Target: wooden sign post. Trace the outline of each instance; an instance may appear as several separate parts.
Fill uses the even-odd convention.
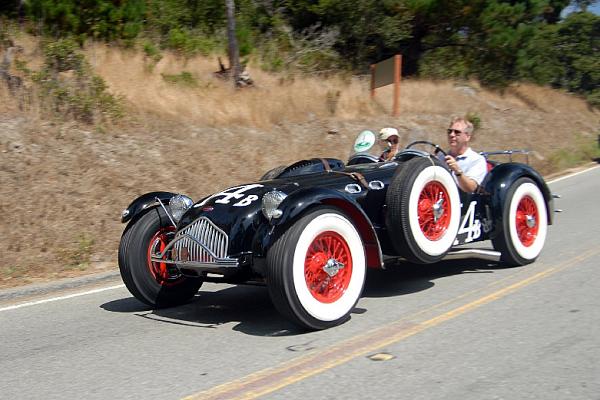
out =
[[[376,64],[372,64],[370,68],[371,72],[371,98],[375,98],[375,90],[380,87],[392,84],[394,84],[394,94],[392,112],[392,116],[399,116],[399,103],[400,89],[401,73],[402,55],[395,55],[395,56]]]

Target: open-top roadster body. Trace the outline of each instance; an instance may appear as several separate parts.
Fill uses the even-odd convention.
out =
[[[489,165],[489,172],[476,194],[467,194],[460,191],[447,167],[433,154],[408,147],[389,162],[380,162],[367,154],[355,154],[346,164],[336,159],[317,159],[305,160],[269,171],[262,180],[229,188],[195,202],[183,195],[166,192],[152,192],[137,198],[123,211],[122,222],[128,223],[122,237],[119,252],[119,264],[122,277],[127,287],[136,298],[154,307],[173,306],[190,300],[204,281],[232,283],[266,283],[276,309],[293,322],[310,329],[324,329],[345,321],[361,296],[367,268],[385,268],[388,258],[401,258],[414,263],[433,263],[456,254],[477,252],[482,257],[497,257],[506,264],[521,265],[533,262],[541,252],[553,214],[552,195],[540,174],[526,164],[510,162]],[[466,250],[461,245],[490,239],[496,251]]]

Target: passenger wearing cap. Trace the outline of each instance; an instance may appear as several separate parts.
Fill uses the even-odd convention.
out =
[[[380,130],[379,134],[379,138],[381,142],[385,144],[387,148],[383,152],[379,157],[380,161],[389,161],[393,159],[399,150],[399,134],[397,128],[387,127]]]

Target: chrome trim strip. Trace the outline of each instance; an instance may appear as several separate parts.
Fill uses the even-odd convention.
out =
[[[212,263],[208,263],[185,261],[180,261],[164,260],[157,257],[151,257],[151,261],[158,262],[168,264],[174,264],[179,267],[194,269],[205,268],[205,269],[224,268],[237,268],[239,265],[237,260],[235,259],[219,260]]]
[[[475,257],[491,261],[500,261],[501,253],[497,251],[492,250],[480,249],[463,249],[459,250],[453,250],[448,253],[442,260],[448,260],[459,259],[467,257]]]
[[[522,149],[518,149],[520,150],[512,150],[494,151],[480,152],[479,154],[483,155],[486,159],[491,155],[491,156],[500,155],[508,155],[509,157],[509,161],[512,162],[513,157],[513,154],[524,154],[526,157],[526,162],[529,166],[529,156],[532,152],[533,151]]]
[[[161,200],[157,197],[155,197],[156,201],[158,201],[158,202],[163,209],[167,215],[171,223],[175,228],[176,226],[176,225],[172,217],[169,212],[164,205]]]
[[[462,249],[458,250],[452,250],[447,253],[441,260],[452,260],[463,259],[469,257],[473,257],[486,260],[491,261],[499,262],[501,257],[501,253],[497,251],[492,250],[480,249]],[[400,256],[384,256],[384,262],[395,260],[407,261],[406,259]]]

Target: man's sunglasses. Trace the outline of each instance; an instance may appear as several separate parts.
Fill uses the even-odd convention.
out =
[[[388,141],[388,142],[392,144],[397,144],[399,142],[397,138],[391,139],[391,138],[386,140]]]
[[[450,135],[453,133],[456,135],[458,135],[462,133],[464,133],[465,132],[457,129],[453,129],[449,128],[448,130],[447,128],[447,134]]]

